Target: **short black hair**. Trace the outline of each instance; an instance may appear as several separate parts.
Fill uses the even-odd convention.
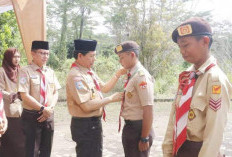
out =
[[[85,52],[81,51],[78,51],[74,50],[73,56],[76,60],[78,57],[78,53],[80,53],[85,56],[89,51],[83,51]]]
[[[212,36],[206,36],[209,37],[210,41],[209,42],[208,48],[210,49],[213,42],[213,40]],[[198,36],[194,36],[196,39],[198,41],[204,37],[206,35],[202,35]]]

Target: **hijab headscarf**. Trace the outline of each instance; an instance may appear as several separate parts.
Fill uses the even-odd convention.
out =
[[[6,50],[4,54],[3,63],[2,61],[2,66],[6,73],[8,77],[11,81],[16,83],[17,81],[17,75],[20,67],[19,65],[15,66],[12,61],[15,54],[15,53],[19,52],[18,53],[20,52],[15,48],[10,48]]]

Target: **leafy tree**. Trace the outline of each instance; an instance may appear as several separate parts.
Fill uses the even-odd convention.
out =
[[[26,62],[25,53],[22,53],[23,52],[23,47],[20,35],[17,24],[15,15],[13,11],[7,11],[9,12],[5,12],[1,14],[0,15],[0,66],[2,63],[3,55],[6,49],[7,49],[10,47],[14,47],[20,50],[22,56],[23,56],[22,60],[25,64]]]

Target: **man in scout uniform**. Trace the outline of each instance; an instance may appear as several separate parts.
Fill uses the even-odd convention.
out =
[[[195,17],[187,20],[175,29],[172,34],[173,41],[178,44],[182,56],[185,60],[193,65],[179,75],[179,86],[176,97],[171,110],[169,122],[163,144],[163,153],[164,157],[216,157],[219,155],[219,151],[222,141],[224,128],[226,124],[227,114],[230,104],[230,97],[232,89],[230,84],[226,76],[218,66],[215,58],[210,53],[210,49],[212,42],[212,33],[210,25],[203,19]]]
[[[72,139],[76,142],[76,153],[78,157],[102,157],[102,132],[101,117],[105,118],[104,106],[109,103],[120,101],[122,98],[122,93],[116,93],[104,99],[101,92],[107,92],[112,89],[118,80],[120,76],[126,73],[125,69],[121,69],[117,71],[115,75],[106,84],[99,79],[97,75],[93,72],[91,68],[94,64],[96,53],[96,49],[97,41],[93,40],[74,40],[75,48],[74,55],[75,61],[72,65],[67,77],[66,87],[68,108],[70,113],[72,117],[71,126]]]
[[[46,68],[46,63],[49,57],[49,47],[48,42],[44,41],[33,41],[32,43],[31,52],[33,60],[31,64],[21,69],[19,74],[18,89],[22,98],[23,111],[22,114],[23,130],[26,137],[26,141],[25,145],[26,149],[26,157],[40,156],[41,157],[49,157],[51,153],[52,144],[54,129],[54,116],[53,118],[54,107],[57,102],[58,96],[58,89],[60,89],[60,85],[54,73],[54,71],[47,67]]]
[[[139,52],[139,47],[137,43],[133,41],[127,41],[118,45],[115,49],[115,53],[119,56],[120,62],[123,67],[128,70],[128,76],[124,86],[124,97],[122,101],[121,107],[121,111],[120,116],[124,117],[125,123],[122,135],[122,141],[124,149],[125,157],[148,157],[150,148],[152,144],[153,138],[153,131],[152,126],[153,118],[154,82],[153,78],[149,73],[142,65],[138,60]]]

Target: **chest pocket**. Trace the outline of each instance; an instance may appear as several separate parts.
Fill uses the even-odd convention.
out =
[[[191,109],[199,110],[199,111],[203,112],[205,110],[206,104],[207,106],[206,99],[204,98],[194,98],[196,99],[192,100]]]
[[[47,78],[48,83],[48,87],[50,91],[54,91],[55,89],[55,82],[53,78],[54,77],[51,77]]]
[[[30,76],[31,85],[33,86],[37,86],[40,85],[40,78],[37,74],[36,76]]]
[[[139,99],[137,98],[138,96],[136,93],[136,89],[132,86],[127,88],[126,89],[125,96],[125,100],[129,102],[129,103],[133,103],[137,101]]]

